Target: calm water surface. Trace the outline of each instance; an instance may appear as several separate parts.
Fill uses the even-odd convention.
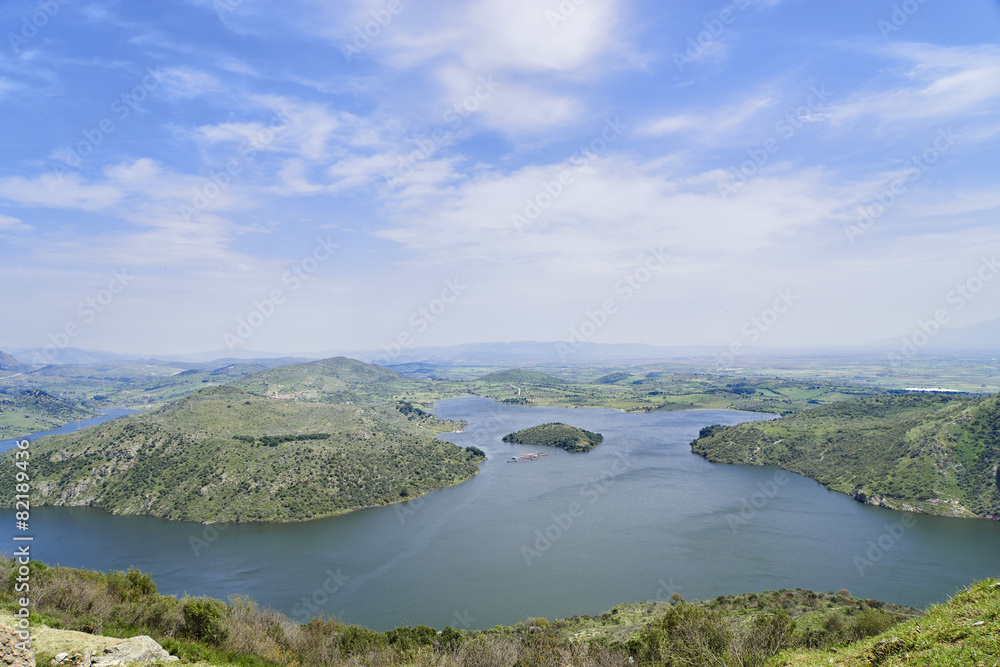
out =
[[[666,599],[675,591],[687,598],[709,598],[724,594],[801,587],[825,591],[847,588],[855,595],[919,606],[941,601],[975,579],[1000,574],[1000,522],[910,515],[859,504],[808,479],[767,468],[714,465],[690,453],[689,443],[704,425],[763,419],[764,415],[710,410],[633,415],[606,409],[524,408],[470,397],[441,401],[437,415],[471,422],[466,432],[444,436],[459,445],[478,445],[489,457],[476,478],[404,504],[299,524],[206,526],[139,517],[115,517],[91,508],[40,508],[32,513],[37,558],[66,565],[107,570],[135,566],[153,575],[163,593],[225,597],[240,592],[303,621],[319,613],[382,630],[409,623],[475,629],[513,623],[531,616],[559,617],[599,613],[621,602]],[[506,463],[511,456],[537,450],[499,441],[508,432],[549,421],[561,421],[604,434],[605,442],[587,455],[554,451],[532,463]],[[896,523],[908,515],[917,519],[909,528]],[[12,511],[3,512],[4,525],[13,525]]]

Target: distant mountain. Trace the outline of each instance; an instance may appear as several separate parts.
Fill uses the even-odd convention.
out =
[[[567,365],[614,362],[619,363],[653,361],[657,360],[713,357],[719,353],[720,347],[702,346],[677,346],[669,347],[640,344],[614,344],[519,341],[521,342],[479,343],[442,347],[422,347],[404,350],[389,359],[384,352],[367,351],[350,353],[353,357],[386,365],[398,365],[416,363],[500,366]]]
[[[31,370],[31,367],[21,362],[14,357],[0,350],[0,371],[25,372]]]
[[[12,354],[18,361],[36,366],[51,365],[80,364],[87,364],[114,361],[123,361],[136,358],[134,356],[70,347],[63,348],[49,347],[47,348],[18,348],[12,349]]]

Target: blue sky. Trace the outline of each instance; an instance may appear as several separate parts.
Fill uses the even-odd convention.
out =
[[[816,3],[803,0],[739,0],[729,3],[628,0],[324,1],[212,0],[113,2],[15,0],[0,4],[0,274],[3,286],[1,348],[67,345],[124,352],[183,353],[235,347],[293,353],[519,340],[618,342],[765,346],[857,344],[912,334],[936,316],[944,326],[963,326],[998,317],[999,279],[993,281],[998,240],[1000,103],[1000,3],[986,0]]]

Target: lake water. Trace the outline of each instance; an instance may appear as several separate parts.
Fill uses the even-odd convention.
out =
[[[409,623],[472,629],[513,623],[531,616],[554,618],[603,612],[621,602],[666,599],[675,592],[691,599],[754,591],[801,587],[825,591],[847,588],[855,595],[922,607],[943,600],[974,580],[1000,574],[1000,522],[911,515],[863,505],[801,477],[769,468],[716,465],[690,453],[689,444],[702,426],[767,418],[758,414],[710,410],[640,414],[601,409],[525,408],[469,397],[441,401],[437,415],[471,422],[466,432],[445,435],[459,446],[477,445],[490,456],[474,479],[403,504],[298,524],[205,526],[141,517],[115,517],[91,508],[40,508],[32,512],[36,557],[52,563],[105,570],[137,567],[153,575],[163,593],[225,597],[238,592],[303,621],[319,613],[382,630]],[[557,420],[604,434],[604,442],[586,455],[555,451],[531,463],[507,463],[512,456],[538,450],[500,442],[506,432]],[[5,511],[2,520],[12,526],[12,512]]]

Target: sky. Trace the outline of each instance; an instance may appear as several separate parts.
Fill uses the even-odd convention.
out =
[[[926,343],[941,329],[966,326],[1000,317],[1000,187],[1000,1],[850,0],[830,4],[796,0],[451,0],[175,0],[167,1],[7,0],[0,5],[0,348],[69,346],[125,353],[176,354],[238,348],[300,354],[321,350],[372,350],[519,340],[757,347],[859,345],[888,338]]]

